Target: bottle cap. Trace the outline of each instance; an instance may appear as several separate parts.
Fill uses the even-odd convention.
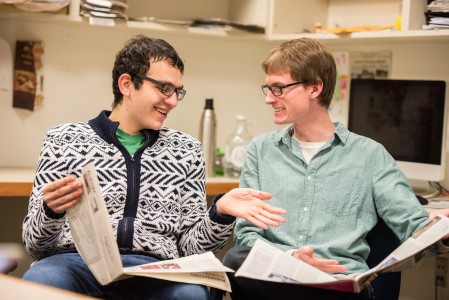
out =
[[[224,152],[219,148],[216,148],[216,152],[215,153],[216,157],[220,157],[224,156]]]
[[[205,107],[203,108],[208,109],[213,109],[213,99],[211,98],[206,98],[205,105]]]

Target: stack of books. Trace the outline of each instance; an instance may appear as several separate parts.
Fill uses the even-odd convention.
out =
[[[429,3],[427,7],[425,14],[426,18],[426,23],[423,27],[423,29],[449,29],[449,0],[436,0]]]
[[[26,1],[22,0],[10,0],[6,1],[0,1],[1,2],[10,3],[15,5],[18,9],[26,11],[37,12],[52,12],[60,10],[66,7],[70,4],[70,0],[30,0]]]
[[[119,19],[128,20],[126,12],[128,5],[127,0],[82,0],[80,3],[80,15],[84,17],[97,18],[115,19]]]

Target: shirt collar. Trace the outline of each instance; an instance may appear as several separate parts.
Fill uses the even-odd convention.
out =
[[[276,144],[277,143],[281,142],[287,145],[291,144],[293,128],[293,124],[290,125],[282,129],[275,132],[273,136],[273,140]],[[349,136],[349,131],[343,124],[339,122],[335,122],[334,124],[335,126],[334,137],[329,140],[332,141],[336,138],[337,138],[344,144],[346,143]]]

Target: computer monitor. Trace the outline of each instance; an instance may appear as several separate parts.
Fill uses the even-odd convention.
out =
[[[397,162],[400,168],[410,181],[440,181],[444,179],[445,163],[446,110],[445,105],[445,82],[433,80],[407,80],[385,79],[352,79],[350,86],[348,129],[353,132],[370,138],[382,144]]]

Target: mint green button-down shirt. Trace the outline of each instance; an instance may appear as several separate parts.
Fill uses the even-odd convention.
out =
[[[286,221],[279,228],[271,227],[267,230],[260,229],[242,219],[238,219],[235,228],[235,244],[252,246],[257,239],[263,239],[285,251],[307,245],[313,247],[317,257],[336,259],[348,268],[349,273],[367,271],[368,267],[365,262],[370,250],[365,240],[366,235],[375,225],[380,216],[403,242],[415,231],[424,226],[428,219],[428,214],[417,200],[405,176],[398,167],[395,161],[381,144],[348,131],[341,123],[335,123],[336,129],[333,136],[320,149],[307,165],[298,144],[291,136],[292,126],[256,137],[248,147],[247,156],[240,180],[240,186],[253,188],[271,193],[273,197],[269,203],[287,210]]]

